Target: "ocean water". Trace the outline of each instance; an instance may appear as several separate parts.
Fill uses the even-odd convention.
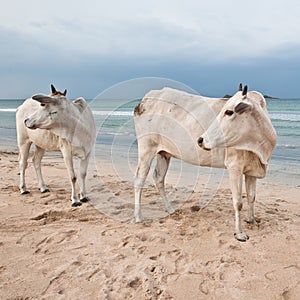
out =
[[[127,159],[131,156],[130,160],[136,161],[136,143],[133,119],[133,109],[140,100],[122,100],[102,99],[100,100],[88,100],[90,106],[93,112],[95,120],[97,125],[98,133],[96,144],[96,149],[98,149],[98,155],[106,159],[108,154],[115,160]],[[300,185],[300,99],[267,99],[267,105],[271,120],[276,131],[278,139],[276,148],[273,153],[270,165],[270,171],[279,178],[286,175],[294,178],[294,183]],[[17,151],[15,116],[16,108],[25,100],[21,99],[2,99],[0,102],[0,150],[9,151]]]

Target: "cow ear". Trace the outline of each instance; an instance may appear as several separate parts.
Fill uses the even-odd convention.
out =
[[[243,90],[242,83],[241,84],[240,82],[238,91],[242,91]]]
[[[56,91],[56,89],[52,83],[51,86],[51,91],[53,95]]]
[[[43,104],[58,104],[58,99],[50,97],[46,95],[39,94],[37,95],[32,96],[32,99],[39,102]]]
[[[239,114],[241,114],[252,109],[252,105],[248,103],[242,102],[241,102],[235,106],[234,111]]]

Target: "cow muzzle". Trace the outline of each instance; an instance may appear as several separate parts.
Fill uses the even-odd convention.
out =
[[[198,140],[198,145],[204,150],[210,151],[212,149],[207,147],[206,148],[205,144],[203,136],[202,138],[201,136]]]
[[[37,127],[36,128],[35,122],[29,119],[25,119],[24,122],[25,126],[30,129],[36,129]]]

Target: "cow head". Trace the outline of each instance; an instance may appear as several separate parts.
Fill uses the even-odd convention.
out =
[[[38,129],[36,128],[45,129],[49,129],[59,127],[64,120],[66,105],[67,98],[65,96],[67,91],[65,90],[64,92],[56,91],[55,87],[52,84],[51,87],[52,92],[49,96],[40,94],[32,96],[32,99],[38,102],[41,105],[37,105],[34,111],[24,122],[26,127],[30,129]]]
[[[276,134],[270,120],[266,109],[264,97],[257,92],[247,92],[247,86],[245,86],[243,90],[242,87],[235,95],[226,102],[216,119],[198,140],[199,146],[205,150],[209,150],[220,147],[232,148],[251,151],[257,154],[263,164],[266,164],[270,157],[273,149],[276,143]]]

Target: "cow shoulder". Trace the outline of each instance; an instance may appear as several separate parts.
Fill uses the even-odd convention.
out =
[[[247,175],[252,176],[257,178],[261,178],[265,177],[267,169],[267,165],[263,164],[260,160],[259,157],[253,152],[244,150],[244,168],[243,173]]]
[[[261,163],[260,159],[259,158],[254,152],[245,150],[240,150],[232,148],[226,148],[225,165],[227,169],[235,170],[242,173],[247,175],[252,176],[259,178],[261,178],[265,177],[267,169],[267,165]]]

